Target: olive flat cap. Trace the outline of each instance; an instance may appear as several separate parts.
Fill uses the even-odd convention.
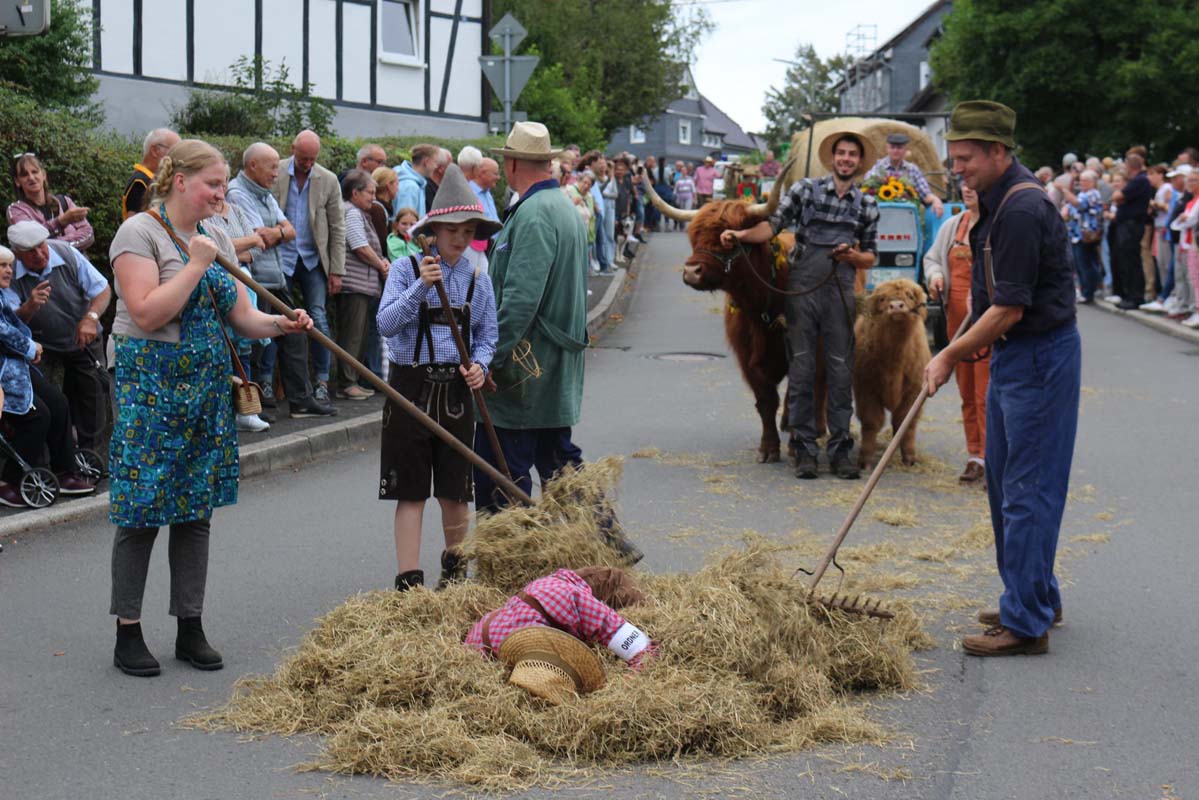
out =
[[[950,130],[945,136],[946,141],[976,140],[998,142],[1010,148],[1015,148],[1014,135],[1016,120],[1016,112],[1009,107],[998,102],[983,100],[962,101],[954,107],[950,120]]]
[[[892,145],[907,145],[910,141],[910,137],[906,134],[897,132],[887,135],[886,140],[887,144]]]

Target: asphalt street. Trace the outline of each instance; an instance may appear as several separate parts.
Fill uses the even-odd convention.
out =
[[[998,585],[984,536],[962,537],[985,522],[984,495],[955,485],[965,455],[953,385],[931,400],[919,433],[920,466],[889,471],[850,537],[843,559],[851,586],[917,607],[939,644],[917,655],[925,687],[908,695],[866,699],[893,735],[883,746],[836,746],[761,760],[713,765],[709,774],[666,768],[620,770],[565,794],[590,797],[1033,798],[1182,798],[1199,796],[1199,637],[1194,636],[1193,585],[1199,567],[1192,482],[1199,469],[1194,407],[1199,390],[1199,348],[1086,307],[1079,312],[1084,345],[1083,404],[1068,508],[1059,551],[1066,624],[1051,633],[1048,656],[989,660],[967,658],[955,644],[979,608],[996,603]],[[240,503],[215,515],[205,625],[227,668],[206,674],[170,659],[175,623],[168,615],[165,545],[154,556],[142,623],[165,672],[149,681],[122,676],[111,664],[113,623],[108,611],[110,527],[102,517],[5,541],[0,563],[0,796],[7,798],[336,798],[441,796],[447,789],[296,771],[320,746],[314,739],[200,733],[175,724],[186,714],[222,704],[238,677],[271,672],[319,617],[355,592],[388,587],[394,577],[390,505],[376,501],[377,447],[242,484]],[[810,564],[830,541],[862,482],[796,481],[784,464],[755,464],[758,418],[722,336],[721,296],[695,293],[680,281],[686,241],[682,234],[657,234],[650,245],[626,316],[588,353],[584,415],[575,437],[587,456],[625,455],[621,519],[648,555],[642,567],[659,573],[695,569],[714,551],[755,533],[793,544],[795,565]],[[429,507],[422,558],[425,573],[435,576],[441,544],[436,506]]]

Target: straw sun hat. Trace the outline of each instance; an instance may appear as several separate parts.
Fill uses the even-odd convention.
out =
[[[521,687],[533,695],[557,705],[598,689],[604,684],[604,667],[596,653],[580,640],[560,630],[543,626],[531,626],[516,631],[505,638],[500,648],[499,659],[513,668],[508,683]]]
[[[536,122],[516,122],[506,141],[505,147],[492,150],[494,154],[504,157],[533,161],[549,161],[559,157],[563,151],[552,148],[549,131],[544,124]]]
[[[859,131],[844,129],[832,131],[823,137],[819,145],[818,156],[820,161],[830,172],[834,172],[833,150],[836,143],[840,140],[847,137],[859,142],[862,149],[862,156],[855,175],[861,175],[871,169],[878,159],[877,152],[869,137]]]

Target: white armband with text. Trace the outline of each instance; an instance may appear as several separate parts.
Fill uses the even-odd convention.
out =
[[[618,657],[625,661],[629,661],[646,649],[650,643],[650,638],[642,630],[626,621],[616,632],[607,644],[607,648]]]

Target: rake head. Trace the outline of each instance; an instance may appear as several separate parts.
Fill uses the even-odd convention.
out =
[[[851,596],[847,594],[834,593],[830,595],[809,595],[809,602],[817,603],[827,608],[856,614],[860,614],[887,620],[895,618],[894,612],[883,606],[881,600],[860,595]]]

